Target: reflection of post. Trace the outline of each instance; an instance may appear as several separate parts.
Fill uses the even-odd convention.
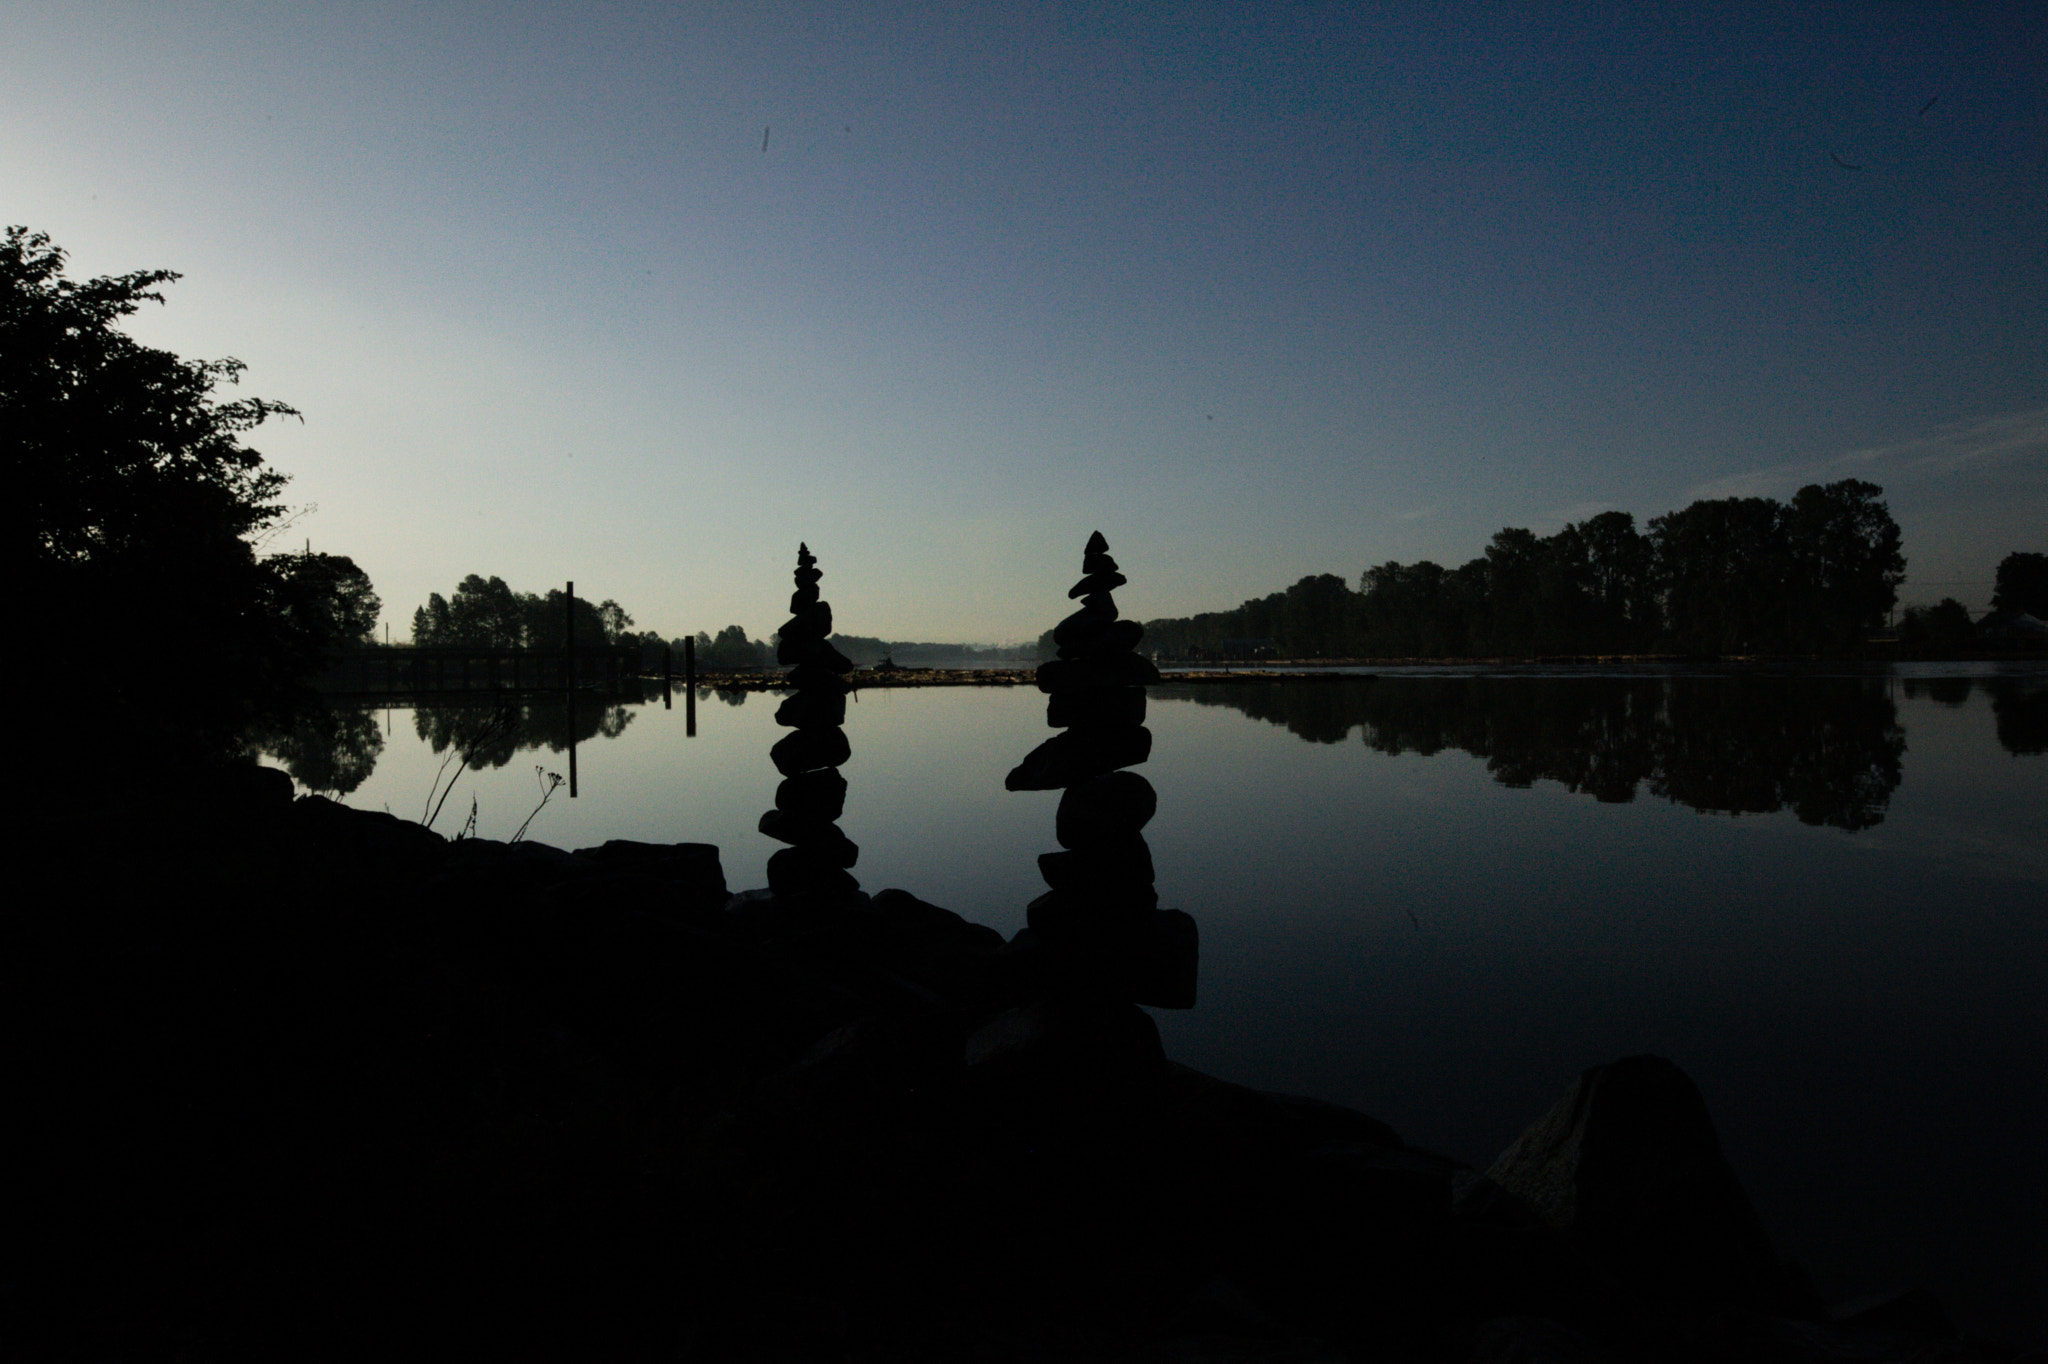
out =
[[[673,670],[673,643],[664,645],[662,678],[664,686],[663,695],[665,710],[672,710]]]
[[[686,737],[696,737],[696,677],[694,637],[686,637],[684,641],[684,682],[686,701]]]

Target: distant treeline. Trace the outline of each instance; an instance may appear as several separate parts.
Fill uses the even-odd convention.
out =
[[[1650,520],[1645,534],[1627,512],[1605,512],[1544,538],[1520,527],[1500,530],[1481,556],[1451,570],[1429,561],[1368,568],[1355,591],[1335,574],[1306,577],[1286,590],[1223,612],[1145,622],[1146,647],[1168,657],[1194,658],[1268,650],[1277,657],[1516,657],[1664,652],[1704,655],[1850,652],[1883,629],[1905,572],[1900,533],[1874,483],[1848,480],[1802,488],[1787,504],[1764,498],[1707,499]]]
[[[413,615],[412,642],[418,647],[559,648],[563,644],[565,623],[564,591],[554,588],[544,595],[514,591],[502,578],[470,574],[446,598],[435,592]],[[903,667],[992,666],[1029,657],[1030,646],[981,646],[961,643],[888,641],[873,637],[834,635],[829,641],[857,665],[870,666],[888,657]],[[613,599],[594,604],[580,597],[575,602],[575,642],[580,646],[641,646],[641,668],[654,673],[662,667],[664,650],[672,650],[673,666],[681,668],[687,637],[664,638],[655,631],[633,632],[633,618]],[[700,631],[693,639],[697,666],[704,671],[742,671],[771,668],[777,665],[775,638],[751,640],[744,628],[734,623],[712,635]]]
[[[418,647],[560,648],[565,640],[565,592],[557,587],[543,595],[513,591],[502,578],[471,574],[464,578],[450,598],[433,592],[424,606],[416,608],[412,622],[412,642]],[[615,600],[592,603],[579,596],[574,605],[574,637],[576,644],[601,646],[628,643],[641,637],[629,633],[633,620]]]
[[[887,658],[902,667],[991,667],[1030,658],[1030,645],[984,646],[960,643],[906,641],[889,641],[874,637],[834,634],[827,641],[858,666],[871,666]],[[741,627],[731,624],[714,638],[698,634],[695,653],[699,668],[716,671],[773,667],[776,663],[776,648],[772,635],[769,641],[750,641]],[[674,645],[680,654],[680,639]]]

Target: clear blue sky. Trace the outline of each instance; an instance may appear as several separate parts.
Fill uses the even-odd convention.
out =
[[[1907,536],[1907,603],[1954,595],[1981,610],[1997,559],[2048,539],[2048,6],[1134,5],[11,3],[0,45],[0,217],[51,233],[79,276],[165,266],[186,276],[133,330],[184,355],[246,360],[245,390],[304,410],[254,440],[312,511],[286,533],[365,566],[401,639],[415,605],[474,571],[538,592],[567,579],[665,633],[780,624],[798,540],[818,552],[841,630],[894,638],[1028,640],[1062,616],[1085,536],[1100,527],[1128,572],[1127,615],[1182,615],[1392,559],[1463,563],[1508,524],[1545,532],[1609,507],[1646,519],[1703,496],[1776,495],[1849,475],[1879,482]]]

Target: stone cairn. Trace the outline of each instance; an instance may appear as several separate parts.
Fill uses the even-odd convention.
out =
[[[1138,622],[1120,619],[1111,592],[1126,583],[1099,530],[1085,544],[1080,581],[1069,591],[1081,606],[1054,629],[1057,658],[1037,668],[1037,686],[1049,696],[1047,724],[1063,732],[1035,748],[1006,778],[1007,790],[1062,790],[1055,821],[1060,850],[1039,856],[1040,872],[1051,890],[1029,904],[1028,927],[1047,957],[1054,988],[1160,1007],[1194,1007],[1198,951],[1195,921],[1181,911],[1157,909],[1153,864],[1142,830],[1156,811],[1156,793],[1145,777],[1126,769],[1148,761],[1152,735],[1144,726],[1147,685],[1161,680],[1156,667],[1134,651],[1144,632]]]
[[[856,895],[859,883],[847,870],[856,864],[858,848],[835,824],[844,808],[846,780],[837,769],[850,758],[850,746],[843,727],[851,661],[826,641],[834,629],[830,604],[820,598],[815,555],[800,543],[790,608],[792,616],[779,630],[778,663],[792,665],[786,680],[795,690],[778,706],[775,722],[792,730],[771,748],[770,757],[784,778],[777,788],[775,808],[763,814],[758,826],[761,833],[788,846],[771,855],[767,865],[768,886],[777,899],[839,899]]]

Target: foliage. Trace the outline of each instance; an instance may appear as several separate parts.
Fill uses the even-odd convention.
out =
[[[2022,612],[2048,621],[2048,554],[2016,552],[2007,556],[1997,565],[1992,610],[2002,613]]]
[[[1229,641],[1271,640],[1279,657],[1518,657],[1636,653],[1663,649],[1705,654],[1852,651],[1881,629],[1904,573],[1900,536],[1874,484],[1849,480],[1801,489],[1788,506],[1763,498],[1705,500],[1652,520],[1645,535],[1627,512],[1608,511],[1542,538],[1522,527],[1498,531],[1481,556],[1451,571],[1431,561],[1367,568],[1355,593],[1331,575],[1304,578],[1285,592],[1244,602],[1236,610],[1146,622],[1147,645],[1168,657],[1217,656]]]
[[[1900,648],[1910,653],[1949,653],[1966,647],[1974,641],[1975,630],[1967,608],[1953,598],[1945,598],[1932,607],[1909,606],[1903,614],[1899,630]]]
[[[27,567],[32,635],[83,666],[74,674],[102,711],[108,743],[149,748],[162,758],[217,759],[241,750],[241,735],[256,723],[284,729],[311,698],[305,681],[356,626],[375,595],[354,564],[320,555],[258,559],[252,541],[279,524],[284,478],[241,440],[246,431],[294,409],[266,399],[223,400],[217,390],[237,382],[244,367],[238,360],[191,361],[135,342],[118,325],[179,275],[160,269],[78,281],[64,277],[64,253],[42,234],[11,226],[0,241],[0,444],[11,489],[16,558]],[[109,637],[123,641],[125,667],[100,662]]]
[[[697,668],[708,671],[743,671],[773,666],[775,659],[774,647],[767,642],[750,641],[744,629],[738,625],[727,625],[715,638],[699,632],[694,643]]]
[[[557,648],[563,645],[566,625],[565,592],[552,588],[544,595],[516,592],[500,577],[465,576],[449,599],[436,592],[413,614],[412,641],[418,647]],[[636,642],[639,638],[631,633],[632,617],[613,599],[594,604],[579,595],[574,606],[574,642],[580,646],[608,646]]]

